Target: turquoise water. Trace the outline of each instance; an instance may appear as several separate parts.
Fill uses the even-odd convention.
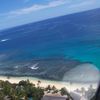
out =
[[[31,44],[32,45],[24,45],[21,47],[18,45],[15,49],[14,47],[2,52],[2,54],[8,55],[7,59],[4,60],[8,61],[9,61],[9,60],[13,62],[14,61],[22,61],[31,60],[35,58],[45,58],[52,57],[50,58],[57,57],[63,57],[67,59],[78,60],[81,62],[87,62],[95,64],[99,69],[100,67],[100,52],[99,41],[96,41],[96,39],[94,43],[91,39],[88,44],[88,41],[85,41],[85,40],[81,42],[80,40],[74,40],[70,42],[70,40],[66,41],[64,41],[60,40],[55,42],[53,41],[47,41],[42,43],[38,43],[34,45]],[[28,42],[30,43],[30,41]]]
[[[87,42],[86,44],[86,41],[81,43],[80,41],[77,43],[75,43],[75,41],[73,42],[69,43],[71,42],[65,43],[66,42],[58,43],[54,43],[54,42],[49,45],[44,46],[46,47],[41,47],[41,48],[39,47],[35,48],[35,51],[34,49],[31,45],[31,47],[27,47],[27,49],[25,49],[24,53],[27,54],[26,58],[27,60],[27,58],[30,54],[30,58],[38,57],[42,58],[55,57],[65,57],[67,59],[78,60],[82,62],[92,63],[96,65],[99,69],[100,67],[100,49],[98,41],[94,43],[89,43]]]
[[[100,13],[100,9],[95,9],[95,10],[84,12],[77,14],[70,15],[64,16],[57,18],[51,19],[44,21],[30,24],[17,27],[3,31],[0,31],[0,62],[2,63],[11,62],[13,63],[15,61],[19,62],[28,60],[29,61],[35,58],[47,58],[52,57],[50,58],[59,57],[63,57],[67,59],[78,60],[81,62],[87,62],[95,64],[100,70]],[[2,40],[6,40],[7,41],[2,41]]]

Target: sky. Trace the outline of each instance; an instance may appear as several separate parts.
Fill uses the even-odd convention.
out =
[[[14,27],[16,26],[25,24],[34,22],[47,19],[50,18],[51,18],[64,15],[71,14],[75,13],[89,10],[93,9],[100,8],[100,0],[0,0],[0,30],[2,30],[8,28]]]

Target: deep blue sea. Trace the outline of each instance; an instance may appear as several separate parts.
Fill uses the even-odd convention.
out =
[[[1,31],[0,32],[0,63],[13,62],[30,61],[31,59],[38,58],[45,58],[52,57],[50,58],[57,57],[63,57],[69,59],[78,60],[82,62],[87,62],[95,64],[99,69],[100,67],[100,13],[100,9],[96,9],[94,10],[85,12],[69,15],[64,16],[56,18],[50,19],[44,21],[38,22],[16,27],[9,29]]]

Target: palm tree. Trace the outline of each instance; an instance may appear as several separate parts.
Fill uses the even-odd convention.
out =
[[[73,100],[73,99],[69,93],[66,88],[61,88],[61,91],[60,89],[62,97],[63,95],[67,95],[69,99],[69,100]]]
[[[41,82],[42,81],[38,80],[37,87],[40,87]]]

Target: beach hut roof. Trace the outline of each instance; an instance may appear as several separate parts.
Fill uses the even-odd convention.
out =
[[[45,96],[41,99],[44,100],[67,100],[67,97],[59,96],[47,96],[49,95]]]

